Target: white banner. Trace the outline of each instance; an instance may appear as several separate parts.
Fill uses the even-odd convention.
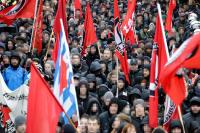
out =
[[[15,117],[19,115],[26,115],[27,113],[27,107],[29,88],[27,85],[23,85],[18,88],[14,91],[11,91],[7,86],[4,81],[3,77],[2,76],[0,72],[0,104],[6,105],[10,108],[11,112],[9,114],[12,121],[14,122]]]

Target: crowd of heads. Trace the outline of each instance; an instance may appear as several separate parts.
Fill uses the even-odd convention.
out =
[[[72,62],[74,80],[79,108],[79,117],[75,113],[71,120],[76,124],[80,118],[80,124],[76,130],[68,124],[64,126],[63,121],[59,122],[57,132],[63,131],[67,132],[71,131],[85,133],[148,133],[152,132],[156,133],[166,132],[160,127],[154,129],[149,126],[149,118],[148,114],[149,104],[148,104],[150,92],[149,87],[151,56],[156,25],[155,23],[158,12],[156,2],[160,2],[162,13],[162,17],[164,24],[167,12],[169,0],[137,0],[134,21],[136,43],[132,44],[128,41],[124,43],[127,51],[128,61],[130,71],[129,75],[130,83],[129,85],[122,70],[120,63],[115,55],[115,49],[116,45],[114,37],[114,17],[113,0],[90,0],[91,11],[98,41],[98,42],[88,47],[86,56],[81,56],[82,45],[84,40],[84,20],[86,0],[81,0],[82,10],[74,10],[74,0],[67,0],[66,12],[68,25],[68,43],[70,48],[71,64]],[[42,52],[38,54],[37,49],[30,50],[31,36],[33,28],[33,19],[17,19],[10,27],[4,24],[0,24],[0,69],[3,74],[10,67],[17,69],[21,66],[27,73],[24,79],[28,85],[28,80],[30,76],[30,64],[34,63],[45,79],[53,87],[54,79],[55,65],[52,58],[52,54],[56,38],[56,36],[51,37],[55,17],[57,8],[58,0],[44,0],[43,12],[44,18],[43,22],[42,45]],[[173,17],[173,28],[171,33],[166,34],[168,49],[170,53],[179,46],[192,35],[200,31],[200,2],[197,0],[193,0],[192,3],[185,0],[179,0],[175,9]],[[183,103],[182,110],[183,116],[189,113],[195,117],[199,118],[200,112],[200,74],[199,70],[186,70],[185,77],[188,90],[188,95]],[[159,126],[163,125],[165,94],[161,87],[159,90]],[[120,22],[124,20],[127,10],[128,2],[124,0],[119,0],[118,4],[120,12]],[[175,133],[183,132],[183,128],[179,120],[171,121],[170,132]],[[186,124],[187,131],[198,131],[200,119],[194,120],[190,119],[196,122]],[[184,120],[189,119],[189,116],[184,116]],[[19,127],[16,121],[16,127]],[[23,127],[23,123],[19,123]]]

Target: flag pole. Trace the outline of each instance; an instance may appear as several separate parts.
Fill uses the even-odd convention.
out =
[[[116,85],[117,83],[116,88],[117,86],[116,90],[117,88],[116,96],[118,99],[119,92],[118,88],[118,84],[119,72],[118,70],[119,66],[118,58],[116,58],[116,66],[117,70],[116,68],[117,74],[117,80]]]
[[[178,112],[180,121],[183,128],[183,133],[185,133],[185,129],[182,117],[181,108],[180,110],[180,105],[178,105]]]
[[[39,0],[36,0],[35,8],[34,15],[33,25],[31,37],[30,47],[29,48],[29,53],[31,51],[33,39],[34,29],[34,27],[36,19],[37,10],[38,6],[37,7]],[[33,52],[32,53],[33,55]]]
[[[54,34],[53,29],[52,30],[50,37],[50,38],[47,45],[48,45],[47,50],[45,55],[45,59],[46,58],[49,51],[51,40],[52,39]]]
[[[75,96],[74,94],[76,105],[76,111],[77,115],[78,119],[77,117],[78,121],[78,126],[80,126],[80,117],[79,112],[77,99],[76,94],[75,87],[73,87],[75,88],[71,90],[74,92],[71,92],[75,94]],[[60,19],[60,22],[62,30],[63,31],[66,31],[64,29],[64,27],[62,19]],[[64,35],[66,39],[66,35],[65,32],[64,32]],[[72,79],[72,83],[74,83],[73,77]],[[67,42],[67,40],[65,39],[66,43],[65,41],[66,44]],[[66,115],[67,115],[67,114],[66,113]]]

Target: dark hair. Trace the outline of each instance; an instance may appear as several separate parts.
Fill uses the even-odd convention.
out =
[[[100,119],[96,116],[89,116],[88,120],[96,121],[94,120],[96,120],[99,126],[100,124]]]
[[[151,132],[154,133],[166,133],[166,132],[162,127],[158,127],[156,128]]]

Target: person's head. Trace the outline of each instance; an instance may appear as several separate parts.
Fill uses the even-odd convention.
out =
[[[16,117],[14,123],[16,129],[16,133],[25,133],[26,131],[26,120],[25,116],[20,115]]]
[[[193,97],[190,101],[190,109],[192,114],[199,114],[200,112],[200,98],[195,96],[196,97]]]
[[[166,133],[168,132],[161,127],[159,127],[155,128],[152,132],[153,133]]]
[[[143,132],[146,133],[151,133],[152,131],[152,130],[149,125],[149,117],[147,116],[145,116],[142,121],[141,123]]]
[[[66,124],[63,126],[62,133],[76,133],[76,131],[73,126],[69,124]]]
[[[93,74],[88,74],[86,77],[88,81],[89,89],[90,91],[94,90],[95,92],[96,86],[96,76]]]
[[[143,99],[137,99],[134,101],[135,113],[136,117],[144,117],[145,115],[145,104]]]
[[[88,120],[88,127],[87,125],[88,129],[88,132],[86,133],[99,133],[100,131],[100,122],[98,117],[94,116],[90,116]]]
[[[119,103],[117,98],[113,97],[110,102],[109,107],[109,113],[112,115],[114,115],[118,113],[119,109]]]
[[[130,123],[126,124],[122,130],[122,133],[136,133],[136,129],[134,125]]]
[[[106,106],[108,106],[111,100],[114,96],[112,92],[111,91],[107,91],[104,95],[103,97],[103,101]]]
[[[122,90],[125,86],[125,76],[120,74],[118,78],[118,81],[117,86],[119,90]]]
[[[106,59],[106,61],[112,59],[112,51],[108,48],[106,48],[103,53],[103,57],[105,61]]]
[[[85,78],[81,78],[79,84],[80,92],[79,96],[87,96],[88,94],[88,82]]]
[[[146,65],[148,64],[144,65],[143,72],[143,74],[144,78],[145,78],[149,77],[150,73],[150,65]]]
[[[52,73],[53,67],[52,69],[53,65],[51,61],[47,61],[44,66],[44,69],[45,73]]]
[[[97,46],[95,45],[91,45],[90,48],[90,53],[93,55],[97,53]]]
[[[131,59],[129,65],[130,71],[134,71],[133,72],[138,70],[138,66],[137,61],[136,59]]]
[[[13,68],[18,68],[20,64],[21,59],[18,53],[17,52],[13,52],[12,54],[11,52],[10,63]]]
[[[172,122],[171,120],[170,127],[170,133],[182,133],[182,126],[180,121],[178,120],[173,120]]]
[[[74,74],[74,83],[76,87],[78,87],[80,79],[80,75],[81,74],[78,73]]]
[[[80,132],[83,133],[87,133],[87,129],[88,121],[89,116],[87,114],[83,114],[80,120]]]
[[[71,60],[73,67],[79,66],[81,62],[80,55],[78,54],[72,54]]]

